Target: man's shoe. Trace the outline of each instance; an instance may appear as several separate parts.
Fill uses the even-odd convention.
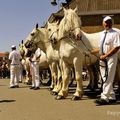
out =
[[[34,90],[39,90],[40,88],[39,87],[35,87]]]
[[[31,87],[30,88],[30,89],[34,89],[36,87],[33,86]]]
[[[104,99],[100,98],[101,99],[98,99],[94,102],[97,103],[99,105],[108,105],[109,103],[110,102]]]
[[[15,88],[15,86],[11,86],[8,88]]]
[[[19,88],[19,85],[15,85],[15,88]]]

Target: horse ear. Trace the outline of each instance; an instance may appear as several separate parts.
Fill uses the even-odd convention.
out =
[[[56,24],[59,25],[59,21],[56,21]]]
[[[23,40],[21,42],[23,45]]]
[[[37,30],[39,26],[37,22],[36,27]]]
[[[67,11],[63,6],[63,10],[65,14]]]
[[[77,5],[74,10],[74,12],[76,12],[77,14],[78,9]]]
[[[48,20],[47,25],[48,27],[50,23],[50,22]]]

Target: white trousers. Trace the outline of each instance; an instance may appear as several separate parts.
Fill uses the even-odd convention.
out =
[[[20,70],[19,65],[11,65],[10,68],[10,87],[13,86],[20,84],[19,83],[19,76]]]
[[[39,69],[39,63],[37,62],[32,62],[30,66],[32,78],[32,87],[39,87],[40,86],[40,82]]]
[[[111,99],[116,99],[114,90],[113,89],[113,83],[115,75],[117,62],[117,56],[114,56],[112,57],[107,60],[107,64],[108,70],[107,69],[108,74],[109,75],[105,76],[105,72],[106,70],[104,66],[105,66],[105,62],[101,61],[100,62],[100,70],[102,78],[104,83],[103,84],[103,88],[102,86],[103,90],[101,94],[101,98],[108,100]]]

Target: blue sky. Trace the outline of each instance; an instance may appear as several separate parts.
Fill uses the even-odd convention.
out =
[[[0,0],[0,52],[4,52],[11,51],[11,45],[16,45],[18,49],[18,46],[22,39],[24,40],[32,30],[36,24],[37,22],[41,26],[47,21],[51,14],[57,12],[57,11],[59,7],[57,6],[52,6],[51,4],[51,0]],[[57,0],[60,4],[60,2],[64,2],[66,0]]]

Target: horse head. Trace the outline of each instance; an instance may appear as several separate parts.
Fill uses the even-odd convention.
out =
[[[49,23],[48,21],[47,25],[48,39],[54,44],[55,44],[58,38],[58,22],[53,23]]]
[[[30,56],[30,54],[35,52],[37,50],[38,46],[41,48],[43,47],[43,44],[42,44],[45,37],[45,33],[43,33],[43,30],[46,28],[38,28],[38,24],[36,24],[36,26],[28,36],[25,41],[24,44],[24,45],[26,48],[27,49],[26,56]]]
[[[20,45],[19,43],[19,50],[20,54],[22,57],[23,58],[24,58],[25,52],[24,48],[25,48],[23,44],[23,40],[22,40]]]
[[[61,38],[65,36],[65,34],[72,33],[73,33],[76,39],[80,39],[81,34],[80,30],[81,31],[80,27],[81,25],[81,21],[78,15],[77,14],[77,8],[73,9],[75,10],[71,9],[67,9],[63,8],[64,12],[64,16],[60,23],[59,28],[59,38]]]

